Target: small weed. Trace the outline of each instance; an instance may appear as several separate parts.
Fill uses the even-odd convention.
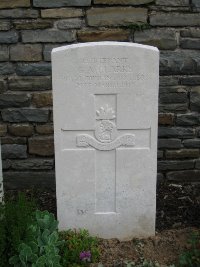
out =
[[[127,26],[122,26],[122,28],[129,29],[131,29],[135,31],[142,31],[146,29],[150,29],[151,27],[152,26],[147,23],[144,23],[139,21],[139,22],[133,24],[125,25]]]
[[[69,266],[87,265],[88,262],[95,262],[98,260],[99,254],[98,243],[97,238],[93,237],[90,236],[88,231],[83,229],[78,230],[80,231],[74,230],[63,231],[59,233],[60,237],[61,240],[65,240],[61,250],[62,260],[62,265],[66,267]]]
[[[190,244],[190,248],[189,250],[182,253],[179,259],[179,265],[177,266],[184,267],[199,267],[200,265],[200,232],[198,233],[193,233],[191,237],[188,242]]]
[[[18,247],[22,241],[26,239],[27,233],[27,227],[32,223],[33,219],[33,212],[36,207],[34,200],[27,200],[24,194],[20,193],[16,199],[17,200],[6,199],[4,204],[0,204],[0,259],[1,259],[0,263],[0,267],[9,266],[8,259],[18,251]]]

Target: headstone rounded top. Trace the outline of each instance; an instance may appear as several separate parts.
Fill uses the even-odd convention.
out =
[[[85,47],[89,47],[106,46],[122,46],[136,48],[146,49],[154,51],[159,52],[158,48],[153,46],[146,45],[135,43],[123,42],[107,41],[104,41],[100,42],[93,42],[81,43],[69,45],[64,46],[52,49],[52,53],[55,53],[63,51],[68,49],[72,49]]]

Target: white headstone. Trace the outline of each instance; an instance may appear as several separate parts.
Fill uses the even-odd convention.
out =
[[[52,53],[53,75],[53,91],[55,142],[57,210],[60,229],[73,228],[87,228],[91,234],[104,238],[130,239],[135,236],[148,236],[154,234],[155,228],[156,196],[157,135],[159,57],[158,48],[136,44],[112,42],[100,42],[71,45],[54,49]]]
[[[1,142],[0,145],[0,203],[2,203],[4,194],[3,189],[3,180],[2,165],[1,150]]]

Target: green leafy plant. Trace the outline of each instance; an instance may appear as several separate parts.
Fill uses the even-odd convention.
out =
[[[78,266],[77,264],[81,265],[85,265],[89,262],[96,262],[98,259],[99,255],[98,242],[97,238],[93,237],[90,236],[88,231],[83,229],[78,230],[71,230],[71,229],[67,231],[63,231],[59,233],[61,241],[62,240],[64,240],[61,251],[62,259],[62,265],[66,267],[69,266]]]
[[[57,229],[58,223],[55,219],[53,214],[52,214],[47,211],[41,211],[37,210],[34,214],[34,221],[28,228],[27,236],[25,241],[20,244],[18,248],[18,253],[10,258],[9,263],[16,267],[20,266],[29,267],[61,267],[60,263],[59,246],[63,243],[59,239],[58,233]]]
[[[182,267],[199,267],[200,265],[200,232],[196,233],[193,233],[191,237],[188,242],[190,244],[190,248],[189,250],[182,253],[179,259],[179,266]]]
[[[9,266],[8,259],[18,251],[19,244],[26,239],[27,233],[27,228],[33,221],[33,212],[36,207],[34,199],[27,200],[24,194],[19,193],[16,199],[6,199],[5,202],[0,204],[0,259],[1,259],[0,263],[0,267]]]
[[[6,260],[6,253],[5,255],[6,251],[6,227],[5,218],[4,216],[5,212],[2,204],[1,203],[0,210],[0,259],[1,259],[0,263],[0,267],[6,266],[7,261]]]
[[[122,26],[122,28],[131,29],[135,31],[142,31],[146,29],[150,29],[151,27],[152,26],[147,23],[145,23],[138,21],[137,23],[131,24],[124,26]]]

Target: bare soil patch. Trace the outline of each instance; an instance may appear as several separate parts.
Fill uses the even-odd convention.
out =
[[[191,233],[198,231],[197,228],[188,227],[183,229],[164,230],[159,233],[156,233],[156,236],[145,239],[134,239],[130,241],[122,242],[116,239],[108,240],[101,240],[100,243],[101,253],[100,262],[104,264],[104,266],[124,266],[125,261],[135,262],[139,262],[144,259],[158,262],[159,264],[166,265],[173,264],[177,262],[180,254],[189,247],[187,242],[190,237]]]

